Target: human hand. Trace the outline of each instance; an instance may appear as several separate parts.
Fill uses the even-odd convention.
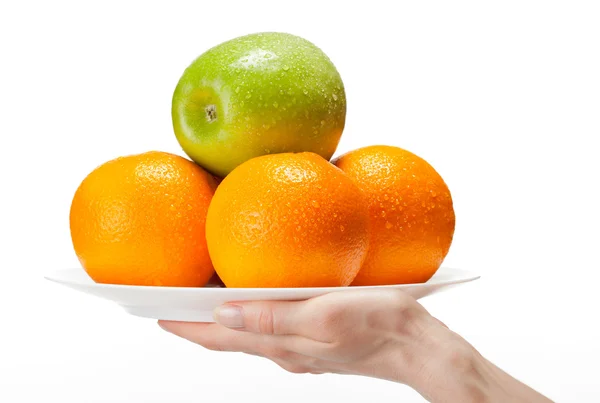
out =
[[[381,378],[410,385],[426,397],[432,394],[428,391],[432,378],[439,377],[436,382],[446,390],[458,387],[451,384],[472,358],[473,350],[470,346],[431,315],[414,299],[400,290],[386,290],[348,291],[328,294],[305,301],[291,302],[243,302],[224,305],[216,310],[215,317],[218,323],[190,323],[161,321],[160,325],[166,330],[212,350],[223,351],[237,351],[268,358],[291,373],[324,373],[353,374]],[[440,374],[451,366],[458,367],[447,374]]]
[[[241,302],[222,306],[215,311],[216,323],[193,323],[158,321],[163,329],[212,350],[242,352],[268,358],[290,372],[319,374],[324,373],[352,374],[380,378],[409,385],[431,402],[510,402],[547,403],[551,401],[507,374],[482,357],[471,345],[431,315],[414,299],[400,290],[355,290],[328,294],[304,301]]]

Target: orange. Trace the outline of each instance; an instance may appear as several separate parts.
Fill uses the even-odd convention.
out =
[[[359,270],[367,253],[370,235],[367,203],[363,194],[347,175],[317,154],[306,152],[297,154],[285,153],[262,156],[251,159],[236,167],[222,182],[216,192],[208,211],[206,232],[209,251],[217,273],[227,287],[309,287],[346,286],[350,284]]]
[[[370,220],[372,235],[370,249],[364,264],[352,285],[377,285],[425,282],[434,275],[449,251],[455,228],[455,215],[450,191],[441,176],[427,161],[408,151],[396,147],[386,146],[371,146],[348,152],[332,162],[344,171],[359,187],[368,199]]]
[[[98,167],[85,178],[75,193],[70,210],[70,227],[74,249],[82,265],[93,280],[99,283],[160,286],[203,286],[214,272],[208,253],[205,236],[205,221],[208,207],[216,186],[214,178],[194,163],[182,157],[162,152],[148,152],[141,154],[117,158]]]

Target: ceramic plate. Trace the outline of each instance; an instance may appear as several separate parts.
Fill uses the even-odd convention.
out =
[[[375,289],[398,288],[418,299],[450,287],[475,280],[479,278],[477,274],[461,269],[442,267],[427,283],[361,287],[284,288],[236,288],[208,287],[192,288],[145,286],[132,286],[95,283],[82,268],[60,270],[46,276],[48,280],[58,283],[73,289],[115,302],[132,315],[148,318],[192,322],[213,322],[212,312],[218,306],[226,302],[256,300],[302,300],[333,292],[344,292],[356,289]]]

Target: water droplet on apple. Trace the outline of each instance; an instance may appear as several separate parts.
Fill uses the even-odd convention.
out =
[[[338,99],[338,96],[334,93],[333,92],[332,96],[335,101],[339,100]]]
[[[285,65],[284,64],[283,69],[284,71],[288,71],[289,70],[289,66]]]
[[[388,220],[385,224],[385,228],[387,229],[391,229],[392,227],[392,225]]]
[[[311,203],[313,207],[318,208],[320,207],[319,203],[315,200],[311,200],[313,201]]]

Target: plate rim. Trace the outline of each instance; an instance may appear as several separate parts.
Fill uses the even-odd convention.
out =
[[[475,272],[471,270],[447,266],[441,266],[436,273],[442,270],[452,270],[462,272],[465,277],[438,283],[429,283],[429,281],[421,283],[411,283],[365,286],[314,287],[265,287],[261,288],[257,287],[248,288],[206,287],[186,287],[164,286],[131,285],[100,283],[93,282],[89,283],[61,280],[56,275],[61,272],[81,270],[85,273],[85,269],[76,267],[56,269],[44,275],[44,279],[57,284],[70,285],[81,287],[92,287],[98,289],[114,290],[119,289],[123,290],[158,291],[164,292],[171,291],[182,293],[196,293],[200,290],[210,293],[219,293],[224,292],[233,293],[274,292],[272,293],[297,291],[310,292],[332,292],[347,289],[358,290],[400,288],[415,286],[423,286],[427,285],[434,286],[458,284],[475,281],[481,278],[481,274]]]

